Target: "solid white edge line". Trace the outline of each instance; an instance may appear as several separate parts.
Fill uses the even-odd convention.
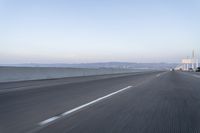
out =
[[[99,98],[88,103],[84,104],[80,106],[65,112],[58,116],[55,116],[45,120],[39,123],[40,126],[42,126],[54,121],[60,118],[68,115],[75,112],[88,106],[98,102],[102,100],[112,96],[116,94],[126,90],[132,87],[133,86],[129,86],[124,88],[109,94],[105,96]]]

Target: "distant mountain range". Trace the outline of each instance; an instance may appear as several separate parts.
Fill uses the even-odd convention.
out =
[[[8,66],[25,67],[56,67],[79,68],[115,68],[132,69],[168,69],[176,67],[179,64],[175,63],[139,63],[121,62],[105,62],[101,63],[89,63],[71,64],[65,64],[61,63],[51,64],[39,64],[35,63],[27,64],[18,64],[7,65],[5,64],[0,66]]]

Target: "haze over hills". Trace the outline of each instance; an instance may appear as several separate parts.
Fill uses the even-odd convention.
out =
[[[63,63],[47,64],[30,63],[24,64],[4,64],[0,66],[8,66],[25,67],[56,67],[79,68],[116,68],[133,69],[168,69],[176,67],[179,64],[175,63],[140,63],[122,62],[103,62],[99,63],[88,63],[70,64]]]

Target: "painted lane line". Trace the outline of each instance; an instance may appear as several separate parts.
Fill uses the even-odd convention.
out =
[[[54,121],[65,116],[70,115],[70,114],[80,110],[86,107],[96,103],[107,98],[112,96],[116,94],[131,88],[134,86],[129,86],[124,88],[109,94],[105,96],[99,98],[88,103],[84,104],[80,106],[65,112],[58,116],[55,116],[45,120],[39,123],[40,126],[42,126]]]
[[[160,77],[161,74],[157,74],[156,77]]]
[[[193,75],[193,77],[200,78],[200,75]]]
[[[83,108],[98,102],[104,99],[114,95],[118,93],[128,89],[132,87],[133,86],[129,86],[127,87],[122,89],[107,95],[102,97],[90,102],[85,104],[73,109],[66,112],[61,115],[64,116],[65,116],[70,114]]]
[[[159,77],[167,73],[168,72],[164,72],[157,74],[156,77]]]
[[[44,125],[56,120],[60,118],[59,116],[56,116],[52,117],[39,123],[39,125]]]

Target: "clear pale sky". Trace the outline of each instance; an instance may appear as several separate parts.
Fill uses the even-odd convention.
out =
[[[75,63],[118,61],[139,62],[177,62],[182,58],[190,56],[192,49],[200,50],[200,0],[111,0],[26,0],[0,0],[0,64],[17,63]]]

